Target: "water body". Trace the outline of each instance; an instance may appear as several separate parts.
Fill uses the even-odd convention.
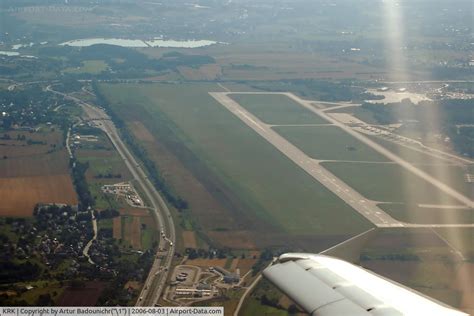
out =
[[[33,58],[33,59],[37,58],[36,56],[28,55],[20,55],[20,53],[15,51],[0,51],[0,56],[7,56],[11,57],[16,56],[14,57],[29,58]]]
[[[12,49],[15,50],[17,50],[21,48],[31,47],[35,44],[32,42],[28,43],[30,44],[18,44],[12,45]]]
[[[19,52],[5,51],[0,51],[0,55],[7,56],[17,56],[21,54]]]
[[[93,45],[98,44],[104,44],[115,45],[123,47],[132,47],[136,48],[145,47],[158,47],[181,48],[194,48],[207,46],[212,45],[218,43],[210,40],[187,40],[183,41],[171,40],[155,39],[148,41],[146,41],[135,39],[103,38],[91,38],[89,39],[84,39],[74,40],[62,43],[60,45],[65,45],[77,47],[84,47]]]
[[[144,42],[148,45],[152,47],[159,47],[180,48],[196,48],[200,47],[209,46],[217,43],[217,42],[209,40],[190,40],[182,41],[172,40],[154,39],[154,40]]]

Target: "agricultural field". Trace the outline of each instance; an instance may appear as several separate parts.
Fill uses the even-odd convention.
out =
[[[119,155],[114,149],[113,145],[101,131],[93,129],[92,132],[88,129],[80,128],[73,132],[73,138],[74,154],[78,161],[82,163],[87,163],[88,165],[85,175],[90,191],[95,201],[95,208],[100,211],[109,208],[114,208],[127,207],[126,202],[113,195],[103,193],[101,189],[103,185],[129,181],[131,177],[128,170]],[[92,133],[97,138],[96,141],[90,141],[84,138],[75,138],[84,135],[88,135]]]
[[[2,202],[0,209],[0,216],[14,216],[27,217],[32,215],[34,207],[37,203],[52,203],[77,204],[77,197],[69,172],[69,158],[63,145],[62,133],[53,127],[44,127],[35,132],[20,132],[16,131],[5,133],[0,141],[0,157],[4,157],[0,161],[0,198]]]
[[[119,154],[115,151],[114,146],[103,132],[99,130],[86,127],[80,127],[74,130],[74,152],[79,162],[89,164],[85,174],[88,187],[94,199],[94,208],[100,212],[109,209],[113,209],[119,211],[119,216],[108,219],[103,219],[98,221],[98,225],[99,229],[106,229],[111,231],[113,237],[118,240],[126,247],[130,247],[136,250],[145,250],[151,248],[158,235],[156,230],[154,221],[147,209],[133,207],[126,202],[124,197],[102,192],[102,186],[124,182],[128,182],[132,180],[131,175]],[[83,135],[91,135],[95,137],[94,139]]]
[[[242,307],[241,314],[244,315],[280,315],[284,316],[293,314],[299,309],[295,309],[292,314],[289,311],[289,306],[295,304],[285,296],[282,292],[277,289],[267,280],[261,280],[246,299]]]
[[[95,75],[93,74],[99,74],[104,71],[107,70],[108,66],[106,62],[102,60],[85,60],[87,61],[83,61],[81,66],[80,67],[72,68],[68,68],[64,70],[65,73],[74,74],[85,74],[83,73]]]
[[[190,248],[197,249],[197,242],[195,233],[192,231],[183,231],[182,233],[183,239],[183,243],[185,248]]]
[[[69,174],[58,174],[56,175],[43,175],[35,177],[20,177],[4,178],[0,179],[0,198],[2,201],[0,208],[0,216],[21,217],[26,217],[31,216],[35,205],[39,203],[77,204],[77,198]]]
[[[255,95],[251,94],[232,94],[229,96],[247,110],[256,116],[265,123],[270,124],[328,124],[328,122],[292,100],[286,96],[277,94],[259,94]]]
[[[474,232],[473,228],[457,229],[450,228],[433,230],[420,228],[420,229],[382,229],[361,249],[360,264],[364,267],[451,305],[472,312],[472,286],[466,282],[474,268],[471,262],[474,253],[471,240]],[[268,283],[264,281],[259,283],[250,296],[245,302],[242,311],[251,314],[259,314],[270,313],[274,315],[287,315],[286,307],[293,302]],[[267,304],[262,303],[262,298],[263,293],[267,294]],[[466,261],[454,251],[460,251],[468,261]],[[445,243],[442,238],[446,238],[454,248]],[[433,274],[440,275],[433,280]],[[266,305],[273,302],[274,306]],[[280,310],[274,307],[280,305]]]
[[[204,65],[198,68],[182,66],[178,67],[178,73],[182,76],[187,80],[215,80],[219,78],[222,74],[220,66],[215,64],[211,64],[209,65]]]
[[[113,234],[114,238],[120,241],[124,245],[136,250],[144,250],[151,249],[155,241],[159,238],[158,231],[154,228],[155,224],[153,219],[146,210],[142,210],[138,215],[136,211],[134,216],[122,214],[120,216],[113,219]]]
[[[394,280],[450,305],[463,309],[473,311],[472,301],[473,290],[471,285],[466,283],[469,273],[472,273],[473,266],[470,261],[465,261],[456,251],[461,248],[453,249],[440,238],[441,234],[431,229],[389,229],[380,231],[376,237],[366,245],[361,254],[361,264],[368,269]],[[452,239],[458,239],[464,237],[458,234],[462,231],[457,228]],[[470,232],[472,239],[472,228]],[[433,279],[433,275],[438,276]]]
[[[212,259],[204,258],[197,258],[199,259],[187,260],[186,262],[187,264],[203,268],[213,267],[217,267],[226,268],[226,264],[229,260],[226,258],[219,259],[217,258]]]
[[[128,124],[142,124],[149,132],[140,131],[137,138],[147,145],[147,149],[154,146],[150,134],[160,146],[155,147],[171,153],[165,160],[172,159],[185,166],[186,172],[195,179],[194,185],[201,185],[223,212],[197,208],[190,199],[191,212],[204,232],[219,241],[219,236],[246,235],[259,246],[266,244],[280,245],[289,243],[308,246],[314,249],[331,244],[344,237],[361,231],[371,226],[350,208],[282,155],[272,146],[258,136],[208,95],[208,91],[221,91],[219,86],[208,84],[101,84],[101,91],[107,98],[113,110]],[[188,200],[188,194],[193,191],[185,183],[181,183],[179,194]],[[165,168],[164,177],[172,177]],[[158,156],[150,155],[157,161]]]
[[[105,282],[93,281],[89,281],[91,282],[86,282],[80,286],[73,287],[71,286],[66,288],[62,293],[57,302],[58,306],[96,306],[97,302],[103,291],[105,287]]]
[[[59,151],[63,146],[63,137],[62,132],[54,127],[44,126],[40,126],[37,131],[9,131],[0,137],[0,148],[1,158],[5,159],[10,158],[14,159],[50,153],[54,151]]]
[[[272,128],[290,142],[299,148],[309,156],[316,159],[323,160],[361,161],[380,162],[388,162],[386,158],[369,147],[348,134],[338,127],[334,126],[277,126]]]

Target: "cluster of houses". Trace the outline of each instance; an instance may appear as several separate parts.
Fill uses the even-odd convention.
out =
[[[16,241],[12,239],[4,240],[1,253],[4,258],[10,260],[14,258],[22,260],[34,257],[39,258],[42,263],[52,269],[59,266],[64,260],[68,261],[67,267],[62,273],[62,277],[67,278],[79,274],[80,263],[83,258],[82,250],[90,235],[92,230],[90,223],[87,219],[90,218],[86,212],[79,212],[76,208],[68,206],[57,206],[39,205],[34,211],[35,221],[27,221],[23,219],[11,219],[9,222],[12,231],[18,238]]]

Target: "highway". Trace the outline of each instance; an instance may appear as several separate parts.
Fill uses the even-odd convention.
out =
[[[437,225],[404,223],[393,218],[377,206],[378,202],[369,200],[353,189],[336,176],[322,166],[319,160],[313,159],[273,130],[270,125],[266,124],[249,112],[228,96],[233,93],[238,94],[283,94],[322,117],[383,154],[396,163],[402,162],[404,167],[408,164],[411,168],[406,168],[413,172],[412,168],[416,169],[415,174],[419,175],[422,171],[414,167],[408,163],[379,145],[371,141],[364,136],[354,131],[349,127],[326,115],[323,111],[315,109],[310,103],[314,103],[314,101],[306,101],[299,98],[290,93],[245,92],[209,92],[210,95],[247,125],[315,179],[348,204],[361,215],[378,227],[473,227],[474,224],[441,224]],[[468,203],[473,203],[469,199],[442,183],[437,186],[452,194],[451,195],[458,198],[463,204]],[[436,182],[440,182],[425,174],[424,178],[429,178]],[[372,145],[378,145],[377,149]]]
[[[168,275],[174,255],[176,238],[175,228],[170,211],[163,199],[149,179],[145,172],[140,166],[121,139],[115,126],[106,112],[75,97],[53,90],[48,86],[45,90],[61,95],[66,98],[74,101],[82,107],[89,120],[106,133],[120,155],[133,177],[147,197],[151,204],[152,214],[154,216],[159,228],[159,248],[147,278],[137,301],[136,306],[152,306],[156,305],[165,287]]]

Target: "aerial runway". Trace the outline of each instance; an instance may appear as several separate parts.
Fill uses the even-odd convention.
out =
[[[272,93],[266,92],[209,92],[209,94],[227,109],[301,168],[312,177],[319,182],[349,205],[361,215],[378,227],[474,227],[474,224],[415,224],[402,222],[395,219],[377,206],[377,202],[373,201],[367,199],[321,165],[319,161],[310,157],[294,145],[274,131],[271,126],[263,122],[228,96],[230,94],[280,94],[285,95],[320,116],[367,144],[364,136],[313,108],[310,103],[315,101],[306,101],[299,98],[291,93],[283,92]],[[409,164],[384,148],[374,148],[400,165]],[[463,196],[459,197],[457,191],[453,194],[462,202],[470,206],[472,205],[472,201]],[[443,184],[436,183],[438,187],[442,187],[446,191],[453,193],[451,188]],[[419,168],[414,173],[418,175]],[[427,178],[424,174],[421,178]],[[368,145],[372,147],[373,143]]]

